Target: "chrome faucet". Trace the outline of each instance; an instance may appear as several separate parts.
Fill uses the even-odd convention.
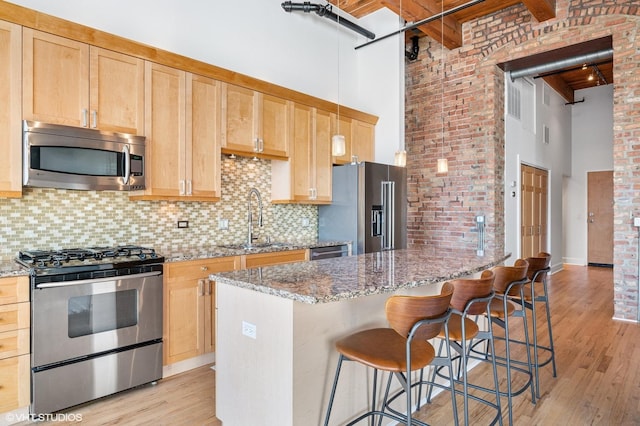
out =
[[[252,188],[249,192],[247,199],[247,204],[248,214],[247,218],[248,222],[248,231],[246,245],[249,248],[253,246],[253,241],[256,239],[253,235],[253,225],[252,204],[251,200],[253,195],[255,195],[258,201],[259,216],[258,220],[258,224],[261,228],[263,225],[262,201],[260,193],[256,188]]]

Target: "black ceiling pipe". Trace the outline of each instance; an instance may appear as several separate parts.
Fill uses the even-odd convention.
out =
[[[282,8],[287,12],[300,11],[307,13],[314,12],[319,15],[330,19],[364,36],[369,39],[375,39],[375,34],[368,30],[346,19],[339,16],[332,11],[332,7],[330,4],[324,5],[316,4],[306,1],[302,3],[294,3],[290,1],[286,1],[281,4]]]

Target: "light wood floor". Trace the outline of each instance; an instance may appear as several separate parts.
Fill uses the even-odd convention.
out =
[[[541,399],[533,406],[528,394],[519,395],[514,402],[515,425],[640,425],[640,325],[613,320],[613,296],[612,269],[602,268],[565,266],[565,270],[553,275],[549,282],[553,330],[556,347],[558,377],[552,378],[550,364],[541,370]],[[81,414],[84,425],[113,425],[117,424],[154,425],[221,425],[215,417],[215,372],[206,366],[198,369],[161,380],[156,386],[147,386],[129,391],[69,410],[70,413]],[[452,425],[451,405],[448,395],[441,395],[431,404],[421,410],[421,416],[433,425]],[[481,406],[471,406],[472,424],[483,425],[488,423],[489,410]],[[481,381],[490,377],[486,368],[481,366],[473,371],[472,380]],[[50,424],[78,424],[57,421]]]

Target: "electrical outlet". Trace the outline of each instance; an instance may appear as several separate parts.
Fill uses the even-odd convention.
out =
[[[310,220],[307,218],[302,218],[302,226],[304,227],[308,227],[310,224]]]
[[[640,227],[640,217],[634,217],[633,222],[634,226],[636,227]]]
[[[242,321],[242,334],[253,339],[257,339],[257,334],[256,325],[253,324],[245,321]]]
[[[177,227],[180,228],[189,228],[189,222],[185,220],[179,220],[177,223]]]
[[[229,228],[229,220],[227,219],[219,219],[218,222],[218,229],[221,230],[228,230]]]

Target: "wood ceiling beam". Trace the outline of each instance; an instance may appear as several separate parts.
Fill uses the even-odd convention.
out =
[[[565,81],[560,75],[551,75],[543,78],[546,83],[555,90],[565,99],[570,103],[574,103],[574,91]]]
[[[441,40],[445,47],[451,50],[462,46],[462,24],[455,19],[451,14],[444,18],[444,28],[440,19],[425,24],[417,27],[421,32],[429,36],[440,44]],[[402,0],[402,17],[407,23],[416,22],[440,14],[442,10],[435,0]],[[400,0],[379,0],[389,9],[400,16]],[[444,35],[442,30],[444,29]]]
[[[522,2],[528,9],[532,15],[536,18],[538,22],[542,22],[556,17],[556,0],[522,0]]]

